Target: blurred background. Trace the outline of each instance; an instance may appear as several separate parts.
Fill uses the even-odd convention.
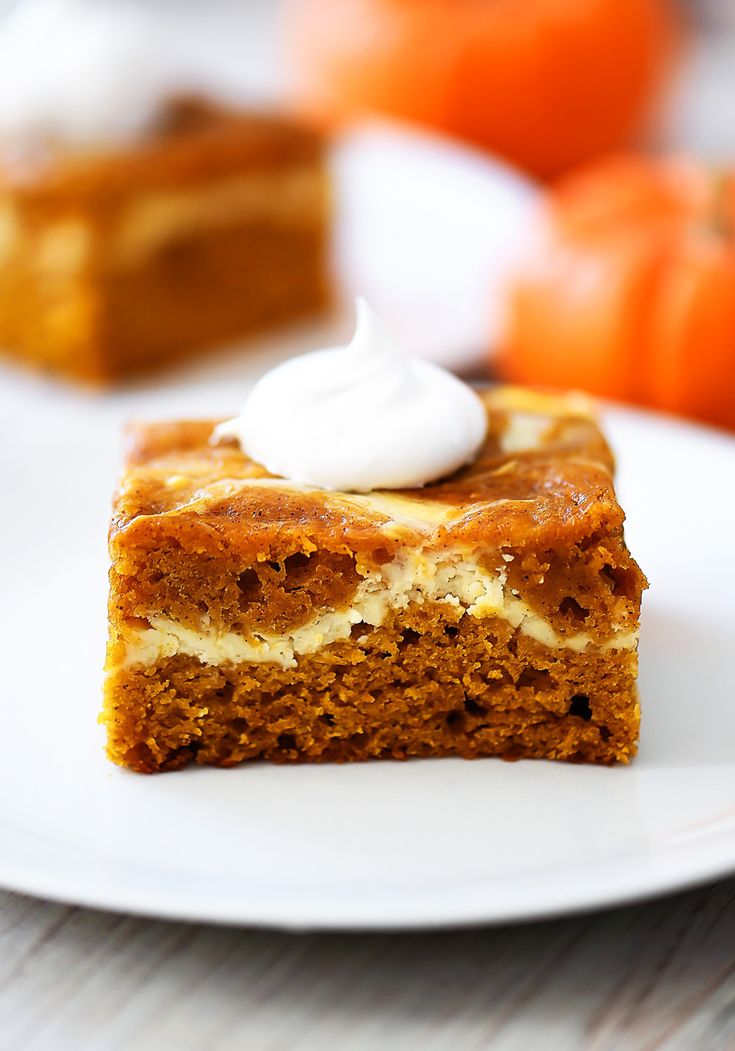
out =
[[[161,54],[183,40],[198,65],[197,91],[205,81],[231,106],[275,109],[329,137],[335,211],[332,238],[335,331],[344,332],[353,295],[365,294],[408,349],[472,376],[588,391],[730,428],[735,427],[735,137],[735,0],[212,0],[130,0],[126,5],[157,21]],[[5,72],[0,68],[0,136],[12,123],[16,70],[36,81],[34,106],[44,90],[54,94],[42,50],[31,73],[18,37],[5,41]],[[35,12],[30,41],[49,12],[82,23],[86,12],[120,6],[120,0],[3,0],[4,18],[29,5]],[[94,98],[96,66],[85,59],[86,93]],[[297,336],[282,347],[306,350],[315,336]],[[120,79],[120,110],[133,95]],[[152,81],[150,53],[140,79]],[[111,86],[103,57],[96,73]],[[0,343],[8,341],[0,308]]]
[[[691,150],[712,161],[732,160],[735,152],[735,120],[730,109],[735,94],[735,0],[672,0],[671,5],[682,17],[687,28],[687,37],[663,103],[658,127],[654,127],[651,142],[666,143],[673,149]],[[231,17],[240,18],[249,79],[254,96],[269,100],[281,99],[293,77],[283,45],[284,23],[288,21],[290,0],[219,0]],[[170,3],[179,8],[186,5],[186,0],[147,0],[163,4]],[[460,4],[454,4],[454,16],[459,17]],[[218,1],[214,0],[207,7],[214,9]],[[187,1],[196,8],[196,0]]]
[[[669,5],[679,13],[687,28],[687,36],[663,105],[658,127],[654,129],[652,142],[666,143],[673,149],[691,150],[710,160],[731,160],[735,151],[735,122],[731,110],[735,89],[735,0],[670,0]],[[254,99],[270,102],[282,100],[293,77],[284,43],[292,7],[291,0],[210,0],[205,6],[198,0],[137,0],[144,7],[157,6],[182,21],[197,21],[206,6],[205,19],[222,17],[230,21],[234,31],[229,37],[231,46],[242,56],[243,77]],[[19,0],[1,0],[0,9],[6,11],[18,6]],[[454,3],[453,14],[458,17],[461,4]],[[354,5],[348,0],[346,6],[364,7],[369,5]],[[410,6],[421,8],[420,1]],[[331,5],[336,10],[340,3]]]

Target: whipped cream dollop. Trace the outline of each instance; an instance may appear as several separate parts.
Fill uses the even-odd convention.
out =
[[[298,356],[274,368],[256,384],[239,416],[217,427],[217,437],[236,437],[244,452],[273,474],[325,489],[362,492],[378,489],[419,487],[453,472],[475,457],[486,436],[487,418],[483,403],[474,391],[442,367],[402,354],[374,313],[363,300],[358,300],[356,332],[347,347],[324,349]]]
[[[216,19],[203,24],[200,33],[192,25],[186,28],[161,6],[134,0],[22,0],[0,24],[0,138],[13,141],[43,139],[80,147],[124,143],[139,137],[157,120],[167,99],[186,92],[232,97],[243,87],[233,82],[237,77],[226,40],[221,49],[224,57],[218,68],[214,58],[217,42],[213,34],[226,37],[225,29],[218,30]]]

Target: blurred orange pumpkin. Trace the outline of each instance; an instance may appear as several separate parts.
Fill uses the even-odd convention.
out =
[[[735,427],[735,175],[713,173],[691,160],[623,157],[604,160],[560,182],[550,195],[545,227],[511,287],[505,333],[497,362],[500,372],[513,381],[584,389],[599,395],[642,403],[725,426]]]
[[[641,127],[678,35],[673,0],[291,0],[283,25],[292,72],[294,101],[302,110],[321,120],[340,121],[371,110],[427,125],[482,145],[545,178],[601,153],[629,144]]]

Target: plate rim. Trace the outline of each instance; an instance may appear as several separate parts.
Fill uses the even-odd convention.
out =
[[[64,904],[159,920],[294,931],[359,932],[435,930],[540,921],[628,905],[718,880],[735,872],[735,827],[729,835],[718,832],[720,822],[694,852],[676,841],[663,849],[616,860],[603,859],[556,869],[545,885],[553,889],[543,897],[538,892],[538,880],[508,876],[497,879],[455,882],[453,893],[443,883],[426,893],[412,895],[412,911],[406,912],[406,889],[383,891],[377,902],[360,903],[359,898],[347,895],[336,911],[328,894],[307,896],[300,892],[273,893],[266,905],[257,891],[215,900],[213,894],[205,905],[197,894],[178,895],[174,901],[164,890],[146,891],[121,879],[98,883],[99,867],[90,870],[82,881],[66,869],[62,878],[47,875],[54,865],[29,867],[9,862],[7,850],[0,850],[0,884],[4,889]],[[580,880],[597,872],[606,874],[580,891]],[[49,837],[25,831],[24,837],[53,843]],[[469,904],[456,905],[461,893],[471,892]],[[127,865],[145,874],[153,869]],[[0,846],[6,836],[0,824]],[[110,869],[124,867],[107,860]]]

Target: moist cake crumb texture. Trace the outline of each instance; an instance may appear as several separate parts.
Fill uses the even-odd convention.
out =
[[[444,481],[420,489],[359,495],[325,492],[274,478],[231,443],[210,443],[215,421],[133,426],[110,533],[110,632],[103,716],[111,759],[140,772],[175,769],[191,761],[226,766],[254,758],[283,762],[454,755],[546,758],[603,763],[626,762],[635,754],[640,721],[636,687],[638,618],[645,579],[624,544],[622,511],[614,495],[611,452],[582,404],[503,387],[484,395],[490,423],[486,444],[475,462]]]

